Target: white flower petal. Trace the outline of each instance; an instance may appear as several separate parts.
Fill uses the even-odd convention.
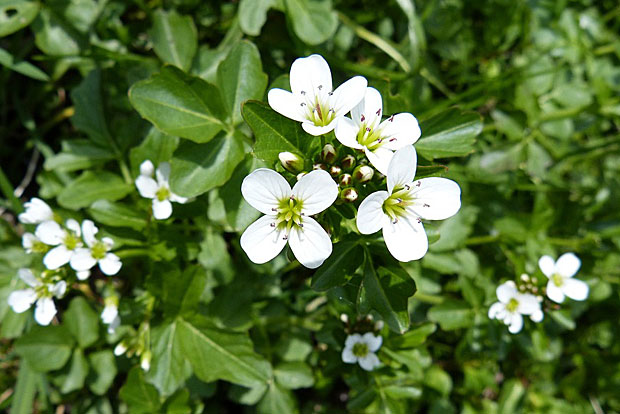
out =
[[[101,314],[101,318],[103,323],[106,324],[111,324],[118,315],[118,309],[116,305],[110,304],[105,306]]]
[[[107,329],[108,334],[113,334],[118,327],[120,326],[121,322],[121,320],[119,316],[117,316],[109,325]]]
[[[389,197],[389,193],[386,191],[377,191],[366,197],[359,206],[357,214],[356,223],[359,231],[363,234],[372,234],[378,231],[386,225],[389,220],[382,207],[385,200]]]
[[[103,273],[109,276],[114,275],[119,272],[122,266],[122,263],[119,258],[115,254],[111,253],[107,253],[104,258],[99,261],[99,266],[102,272]]]
[[[303,217],[302,222],[303,226],[302,230],[295,226],[291,229],[289,236],[289,244],[293,253],[298,261],[304,266],[311,269],[319,267],[329,256],[332,252],[332,243],[330,237],[322,227],[313,219],[309,217]]]
[[[344,348],[341,355],[342,359],[343,362],[351,364],[357,362],[357,358],[353,353],[351,348]]]
[[[350,118],[346,117],[341,117],[337,120],[334,131],[337,139],[344,145],[351,148],[358,149],[363,149],[364,147],[358,143],[357,139],[357,135],[359,131],[359,127]]]
[[[26,250],[27,254],[32,252],[32,248],[33,246],[38,240],[34,234],[30,233],[24,233],[22,237],[22,247]]]
[[[41,241],[46,244],[51,246],[55,246],[61,243],[64,238],[66,233],[57,222],[50,220],[45,221],[38,225],[35,231],[35,236]]]
[[[366,356],[358,359],[358,364],[359,362],[360,367],[367,371],[372,371],[372,370],[380,365],[380,362],[378,358],[374,353],[370,352],[366,355]]]
[[[114,241],[112,238],[108,237],[103,237],[101,240],[105,246],[107,250],[109,250],[113,247],[114,243]]]
[[[61,298],[65,294],[67,286],[66,281],[62,280],[49,287],[49,292],[53,295],[59,298]]]
[[[403,187],[407,184],[409,184],[414,180],[417,163],[417,155],[413,146],[406,146],[396,152],[392,158],[388,167],[387,176],[387,181],[388,191],[392,194],[394,187]]]
[[[73,219],[68,219],[65,224],[67,228],[79,237],[81,233],[80,225],[77,220]]]
[[[271,215],[276,215],[274,209],[278,209],[280,200],[288,199],[291,194],[291,188],[287,181],[278,173],[273,170],[265,168],[259,168],[248,175],[244,179],[241,186],[241,191],[244,198],[250,205],[264,214]]]
[[[567,278],[574,276],[578,271],[581,265],[581,261],[575,254],[571,253],[566,253],[559,257],[556,263],[556,271],[561,275]]]
[[[549,255],[545,255],[540,258],[538,263],[539,267],[543,273],[544,274],[550,279],[555,272],[555,262],[552,257],[548,256]]]
[[[496,319],[500,313],[504,310],[505,306],[503,303],[499,302],[494,302],[489,309],[488,313],[488,317],[491,319]]]
[[[351,335],[348,335],[345,341],[345,348],[352,348],[355,344],[361,342],[363,337],[359,334],[355,333]]]
[[[292,195],[298,200],[302,201],[302,212],[307,216],[316,214],[323,211],[333,204],[338,196],[338,186],[329,173],[323,170],[314,170],[302,176],[292,189]]]
[[[371,333],[372,332],[367,332],[362,336],[362,340],[366,343],[368,347],[370,352],[375,352],[381,347],[382,343],[382,336],[378,335],[376,336]]]
[[[326,94],[332,90],[332,81],[331,72],[328,64],[323,57],[317,54],[314,54],[307,57],[296,59],[291,66],[290,75],[290,79],[291,91],[295,94],[302,94],[302,92],[313,94],[320,88]]]
[[[70,261],[73,252],[69,250],[62,244],[51,249],[43,258],[43,263],[47,269],[52,270],[57,269],[66,264]]]
[[[189,200],[188,198],[180,196],[171,192],[169,198],[172,201],[177,203],[184,204]]]
[[[139,192],[142,197],[151,199],[156,197],[156,193],[158,189],[158,185],[156,181],[151,177],[143,175],[141,175],[135,180],[135,184]]]
[[[273,110],[286,117],[295,121],[302,122],[306,120],[309,114],[309,110],[304,106],[302,106],[303,101],[296,95],[288,91],[277,88],[273,88],[268,93],[268,103]]]
[[[38,324],[45,326],[49,325],[52,320],[56,314],[57,310],[53,301],[52,298],[44,297],[37,300],[35,311],[35,319]]]
[[[168,185],[170,174],[170,169],[171,171],[170,164],[167,162],[161,162],[158,166],[156,170],[156,176],[159,187],[165,186],[168,187]]]
[[[170,201],[166,199],[161,201],[156,198],[152,200],[152,204],[153,216],[155,219],[162,220],[166,219],[170,217],[172,213],[172,205]]]
[[[78,280],[82,281],[88,279],[91,273],[90,270],[85,270],[81,271],[77,271],[76,274]]]
[[[542,321],[544,319],[544,315],[543,311],[539,308],[539,309],[530,315],[530,319],[534,322],[538,323]]]
[[[18,271],[18,275],[21,280],[31,287],[36,287],[41,285],[42,284],[35,276],[30,269],[22,268],[21,267]]]
[[[412,217],[401,217],[395,223],[391,221],[383,227],[383,236],[388,249],[394,258],[402,262],[407,262],[420,259],[425,255],[428,249],[428,240],[423,225]]]
[[[518,293],[515,283],[512,281],[508,281],[496,287],[496,293],[498,300],[502,303],[507,304],[511,299],[516,297]]]
[[[509,332],[515,334],[521,331],[521,330],[523,326],[523,317],[519,314],[517,313],[512,315],[512,317],[509,328]]]
[[[564,300],[565,296],[561,288],[555,285],[551,279],[547,284],[547,288],[546,291],[548,298],[557,303],[562,303]]]
[[[383,147],[379,147],[371,151],[365,148],[364,150],[367,157],[370,163],[380,172],[384,175],[388,174],[389,165],[394,155],[393,151]]]
[[[562,291],[565,295],[574,300],[581,301],[585,300],[588,296],[589,292],[589,288],[587,284],[580,280],[572,278],[566,278],[562,287]]]
[[[333,130],[338,122],[340,118],[336,118],[326,126],[317,126],[310,122],[303,122],[302,127],[306,133],[314,136],[318,136],[326,134]]]
[[[150,177],[153,175],[154,171],[154,167],[153,163],[149,160],[144,160],[141,164],[139,168],[140,170],[140,175]]]
[[[26,289],[22,290],[18,290],[14,291],[9,295],[8,300],[8,304],[12,309],[15,313],[20,313],[24,312],[30,308],[37,298],[36,292],[32,289]]]
[[[442,220],[450,217],[457,213],[460,208],[461,204],[460,196],[461,192],[459,185],[455,182],[448,179],[435,177],[417,180],[413,183],[411,192],[414,196],[415,200],[411,208],[415,213],[424,219],[433,220]]]
[[[365,96],[367,84],[367,80],[361,76],[355,76],[342,84],[335,90],[329,99],[330,109],[334,109],[336,116],[343,116],[352,110]]]
[[[540,310],[540,304],[534,295],[530,294],[519,294],[517,298],[519,303],[517,311],[521,314],[525,315],[529,315],[533,314],[539,310]]]
[[[380,93],[375,88],[367,87],[363,99],[356,106],[351,109],[351,116],[354,123],[358,126],[365,122],[366,125],[372,129],[376,128],[380,124],[383,113],[382,98]]]
[[[93,221],[89,220],[84,220],[82,223],[82,235],[83,239],[90,248],[97,241],[95,237],[98,231],[98,229],[95,225]]]
[[[21,223],[28,224],[37,224],[49,220],[53,220],[53,212],[49,206],[42,200],[38,198],[33,198],[29,202],[24,203],[25,210],[23,213],[19,214],[18,219]]]
[[[257,220],[248,227],[241,236],[240,243],[242,248],[248,256],[251,261],[258,264],[266,263],[278,255],[282,250],[286,244],[286,240],[283,234],[271,225],[275,223],[275,217],[266,215]]]
[[[81,248],[75,250],[73,255],[71,256],[70,263],[71,268],[77,271],[85,271],[91,269],[98,261],[92,257],[89,249]]]
[[[421,132],[417,119],[411,113],[400,113],[395,115],[394,115],[382,122],[379,127],[381,134],[385,141],[384,147],[393,150],[397,150],[405,146],[414,144],[419,139]]]

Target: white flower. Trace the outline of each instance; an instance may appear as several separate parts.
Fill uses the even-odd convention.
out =
[[[49,220],[53,220],[54,217],[53,212],[49,206],[42,200],[38,198],[32,198],[30,201],[25,203],[24,206],[26,210],[18,216],[18,220],[22,223],[27,224],[37,224]]]
[[[288,118],[302,122],[302,128],[308,133],[316,136],[328,133],[334,129],[337,120],[345,115],[362,100],[367,86],[367,80],[361,76],[355,76],[344,83],[332,92],[332,81],[331,72],[328,64],[322,56],[315,54],[307,57],[296,59],[291,66],[290,77],[291,92],[281,89],[271,89],[268,94],[268,102],[272,109]]]
[[[57,312],[53,299],[54,296],[58,298],[62,297],[66,290],[66,282],[62,280],[54,283],[47,282],[38,278],[28,269],[18,269],[18,275],[30,288],[15,291],[10,294],[8,300],[9,306],[17,313],[21,313],[27,311],[36,301],[35,314],[35,319],[37,323],[44,326],[49,324]]]
[[[539,266],[541,270],[549,280],[546,288],[547,296],[553,301],[557,303],[562,303],[566,295],[573,300],[582,301],[587,298],[589,291],[588,285],[584,282],[573,277],[577,272],[581,265],[580,259],[574,253],[565,253],[555,262],[551,257],[546,255],[541,257],[539,261]]]
[[[449,179],[433,177],[414,181],[417,157],[414,148],[409,145],[397,151],[390,162],[387,174],[387,191],[378,191],[371,194],[363,200],[359,207],[356,222],[361,234],[372,234],[382,229],[383,237],[388,249],[394,258],[402,262],[420,259],[425,255],[428,249],[428,240],[421,219],[440,220],[453,216],[460,209],[460,188],[457,183]]]
[[[118,311],[118,298],[115,296],[111,296],[105,299],[105,306],[101,314],[101,318],[103,323],[109,325],[107,330],[109,334],[112,334],[120,324],[121,320]]]
[[[102,272],[107,275],[115,275],[120,269],[122,264],[118,256],[109,252],[114,243],[109,237],[105,237],[100,240],[96,239],[95,235],[99,230],[91,220],[84,220],[82,224],[82,232],[83,238],[88,248],[80,248],[75,251],[71,258],[70,263],[71,267],[78,272],[82,272],[87,271],[93,267],[98,263]]]
[[[34,234],[28,232],[23,234],[22,239],[22,245],[25,250],[27,254],[36,253],[44,253],[48,251],[49,247],[35,236]]]
[[[509,332],[515,334],[521,331],[523,324],[523,319],[522,315],[529,315],[533,321],[539,322],[543,319],[543,315],[540,304],[534,295],[527,293],[525,294],[518,292],[516,285],[513,281],[508,281],[497,287],[496,294],[499,301],[495,303],[489,308],[488,315],[489,319],[495,319],[502,320],[505,325],[509,325]]]
[[[314,170],[300,178],[292,189],[286,180],[278,173],[269,169],[261,168],[254,171],[244,179],[241,188],[243,196],[248,203],[265,215],[250,225],[241,236],[241,246],[252,262],[259,264],[265,263],[277,256],[288,242],[297,260],[306,267],[313,268],[320,266],[333,250],[330,238],[323,228],[310,216],[321,212],[330,206],[338,196],[338,187],[328,172],[321,170]]]
[[[356,333],[348,336],[345,342],[345,347],[342,352],[342,358],[343,362],[351,364],[358,362],[360,367],[367,371],[371,371],[380,365],[380,361],[374,352],[378,351],[382,344],[382,336],[375,336],[369,332],[362,335]]]
[[[351,118],[343,117],[338,120],[335,129],[336,138],[346,146],[364,151],[368,159],[378,171],[387,176],[388,165],[395,151],[406,146],[411,145],[417,141],[421,134],[417,119],[411,113],[401,113],[393,115],[381,122],[383,113],[381,94],[375,89],[368,86],[363,100],[351,110]]]
[[[35,231],[35,236],[42,242],[50,246],[55,246],[44,257],[43,262],[46,267],[51,270],[56,269],[68,263],[78,247],[82,247],[82,243],[80,239],[81,232],[79,223],[73,219],[69,219],[66,223],[67,230],[62,228],[57,222],[49,220],[38,225]]]
[[[170,169],[170,164],[166,162],[161,162],[155,172],[156,180],[152,178],[154,167],[150,160],[145,160],[140,167],[140,176],[134,181],[139,192],[142,197],[152,199],[152,205],[153,215],[156,219],[161,220],[169,218],[172,213],[172,206],[171,201],[183,204],[189,199],[179,196],[170,191],[169,183]]]

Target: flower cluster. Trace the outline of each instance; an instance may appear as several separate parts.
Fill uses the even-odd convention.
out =
[[[351,175],[346,170],[357,164],[356,156],[345,155],[336,165],[337,149],[330,144],[324,145],[319,161],[311,172],[303,174],[304,160],[299,155],[288,152],[280,153],[280,161],[287,171],[297,174],[298,181],[292,189],[286,179],[275,171],[262,168],[248,175],[242,185],[242,193],[247,202],[265,215],[247,228],[241,238],[241,246],[254,263],[264,263],[275,257],[284,247],[287,241],[299,262],[306,267],[315,268],[321,265],[332,252],[331,238],[317,221],[309,217],[328,209],[334,201],[351,203],[357,201],[358,193],[351,183],[365,183],[373,179],[374,171],[367,162],[387,178],[387,191],[373,192],[360,203],[357,215],[357,226],[360,233],[371,234],[381,230],[389,251],[399,262],[421,259],[429,248],[422,220],[443,220],[457,213],[460,207],[460,187],[454,181],[437,177],[414,180],[417,166],[417,156],[413,145],[422,134],[415,116],[409,113],[394,114],[384,119],[382,97],[376,89],[368,86],[365,78],[357,76],[347,81],[332,91],[332,76],[327,62],[318,54],[295,60],[291,68],[290,77],[291,92],[281,89],[271,89],[268,94],[269,105],[278,113],[301,123],[304,131],[316,136],[334,132],[335,141],[365,157]],[[337,184],[332,177],[339,179]]]

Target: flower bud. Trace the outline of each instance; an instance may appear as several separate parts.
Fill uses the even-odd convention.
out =
[[[143,352],[141,356],[140,363],[141,368],[146,372],[149,371],[150,367],[151,359],[152,355],[150,350],[146,350],[148,351]]]
[[[124,342],[126,341],[121,341],[121,342],[117,344],[113,351],[114,355],[119,356],[123,354],[127,351],[127,344]]]
[[[347,155],[340,160],[340,164],[343,170],[348,170],[352,169],[355,165],[356,164],[356,160],[354,156],[350,155]]]
[[[364,183],[370,181],[372,178],[374,174],[374,169],[371,167],[367,165],[361,165],[356,167],[353,173],[353,179],[360,183]]]
[[[375,331],[380,331],[384,326],[384,322],[381,320],[377,321],[375,323],[374,329],[375,327]]]
[[[337,156],[337,152],[335,148],[330,144],[326,144],[323,148],[320,155],[320,159],[324,162],[328,164],[332,163],[336,160]]]
[[[351,203],[356,201],[358,197],[358,193],[356,189],[352,187],[350,187],[343,189],[340,193],[340,198],[345,202]]]
[[[284,168],[288,171],[295,174],[301,172],[304,166],[304,160],[296,154],[289,152],[280,152],[278,156],[281,163]]]
[[[346,313],[342,313],[340,316],[340,320],[344,323],[348,323],[349,319],[347,314]]]
[[[350,186],[352,182],[352,177],[350,174],[346,173],[339,176],[339,184],[342,188]]]
[[[340,175],[342,173],[342,169],[338,166],[336,165],[332,165],[329,171],[332,176],[332,177],[336,177]]]
[[[327,170],[327,166],[325,164],[319,163],[317,163],[313,165],[313,170]]]

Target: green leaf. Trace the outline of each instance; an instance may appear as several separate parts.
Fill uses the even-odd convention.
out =
[[[104,350],[89,354],[88,358],[92,369],[87,378],[88,386],[93,393],[97,395],[104,395],[112,384],[117,372],[115,357],[111,350]]]
[[[196,312],[198,303],[207,283],[207,275],[205,269],[197,265],[186,267],[181,273],[177,268],[162,267],[161,270],[163,280],[162,293],[162,301],[164,316],[169,317],[173,317],[179,314],[186,314]]]
[[[101,71],[97,69],[90,72],[78,86],[71,91],[71,98],[75,107],[75,114],[71,119],[74,126],[78,129],[86,133],[91,140],[100,146],[105,147],[109,147],[112,139],[105,118],[103,102],[101,91]]]
[[[84,38],[60,16],[56,14],[49,8],[43,7],[31,26],[35,35],[35,45],[48,56],[75,56],[80,54],[82,50],[87,44]]]
[[[189,139],[198,143],[205,143],[212,139],[223,127],[221,120],[225,118],[225,112],[218,88],[199,78],[184,74],[180,69],[171,66],[163,67],[161,72],[132,86],[129,92],[130,101],[139,114],[164,132],[171,135]]]
[[[424,324],[411,330],[400,336],[395,337],[391,339],[390,343],[392,348],[399,349],[407,349],[416,347],[423,344],[426,341],[427,337],[436,331],[436,325],[433,323],[424,323]]]
[[[260,54],[256,46],[252,43],[248,41],[241,41],[232,49],[226,58],[219,66],[217,72],[218,85],[222,94],[224,104],[231,115],[232,123],[236,124],[242,121],[241,112],[241,105],[244,101],[252,99],[261,99],[264,93],[268,80],[267,76],[262,70],[262,66]]]
[[[50,326],[44,327],[38,326],[34,326],[31,330],[15,342],[15,349],[18,355],[25,359],[34,370],[44,372],[55,370],[63,367],[70,357],[74,342],[70,333],[64,326]]]
[[[498,406],[498,413],[504,413],[509,414],[521,412],[519,408],[519,404],[524,395],[526,390],[520,380],[516,379],[510,379],[504,383],[499,397]]]
[[[372,308],[376,310],[382,317],[390,329],[401,334],[407,331],[409,325],[408,298],[414,294],[416,290],[415,283],[408,273],[401,268],[396,267],[392,268],[388,268],[380,267],[376,272],[370,260],[366,260],[363,283],[368,302]]]
[[[182,351],[179,335],[177,333],[177,321],[173,321],[156,327],[151,331],[151,345],[152,357],[151,366],[146,376],[147,381],[156,386],[160,393],[164,396],[170,395],[178,389],[192,373],[191,366]],[[199,289],[198,294],[203,293]]]
[[[472,152],[476,136],[480,134],[483,126],[481,118],[479,114],[471,112],[461,112],[455,109],[452,109],[421,122],[420,126],[422,132],[422,136],[414,146],[420,155],[425,158],[431,160],[439,158],[463,156]]]
[[[236,133],[232,135],[221,134],[206,144],[199,144],[183,141],[175,153],[171,162],[171,170],[170,183],[172,191],[182,196],[189,197],[195,197],[225,183],[231,177],[237,166],[243,159],[246,154],[242,137]]]
[[[424,384],[429,387],[437,391],[442,395],[447,396],[451,392],[453,384],[450,375],[443,370],[437,366],[432,366],[425,374],[424,380]]]
[[[161,404],[156,388],[145,381],[144,374],[140,367],[133,367],[129,373],[126,381],[119,391],[119,396],[126,402],[129,407],[131,414],[150,414],[160,412]]]
[[[356,242],[352,241],[342,241],[334,244],[332,254],[314,274],[312,279],[311,286],[315,291],[324,291],[336,286],[344,285],[347,277],[352,275],[361,263],[363,255],[362,247]]]
[[[290,390],[285,389],[277,384],[271,384],[268,389],[263,398],[259,403],[257,407],[257,412],[260,414],[272,414],[276,413],[289,414],[295,414],[299,412],[297,405],[297,401]]]
[[[65,394],[83,388],[84,382],[87,376],[89,367],[86,359],[81,348],[76,348],[74,352],[68,369],[66,374],[57,378],[62,379],[60,387],[61,392]]]
[[[130,159],[132,167],[132,172],[136,177],[139,173],[139,167],[142,162],[149,160],[156,166],[163,162],[169,162],[174,152],[178,146],[180,138],[171,136],[165,134],[153,126],[147,135],[139,146],[135,147],[130,150]]]
[[[180,319],[178,323],[178,333],[182,351],[193,367],[195,375],[203,381],[208,382],[218,379],[224,380],[244,386],[251,387],[266,383],[271,379],[272,373],[270,364],[261,356],[254,352],[252,343],[247,334],[219,329],[215,327],[205,319],[198,317],[189,321]]]
[[[73,299],[64,315],[65,324],[76,340],[81,348],[85,348],[93,344],[99,337],[99,316],[90,306],[84,297],[79,296]]]
[[[311,146],[319,146],[320,140],[305,133],[298,122],[289,119],[275,112],[266,104],[256,101],[248,101],[242,105],[242,113],[245,120],[253,131],[256,139],[256,143],[254,147],[254,152],[255,156],[269,163],[278,162],[278,153],[287,151],[299,154],[311,154],[310,150]]]
[[[133,190],[133,186],[126,183],[118,175],[104,171],[97,172],[91,171],[86,171],[78,177],[68,184],[61,192],[58,196],[58,202],[62,207],[75,210],[89,206],[97,200],[107,200],[114,201],[124,197]]]
[[[258,36],[267,19],[267,11],[276,4],[276,0],[241,0],[239,4],[239,9],[238,14],[240,26],[244,33],[253,36]]]
[[[41,379],[42,374],[35,371],[30,367],[27,361],[21,360],[19,367],[19,372],[17,376],[17,381],[15,385],[14,393],[12,399],[10,412],[13,414],[31,414],[35,396],[37,385]]]
[[[161,9],[157,9],[153,15],[153,27],[148,31],[153,43],[153,48],[158,57],[163,61],[174,65],[186,71],[191,67],[192,61],[198,46],[197,31],[191,16],[181,16],[174,10],[167,12]]]
[[[45,170],[52,170],[58,172],[68,172],[91,168],[107,161],[115,158],[114,153],[110,149],[101,147],[86,139],[81,139],[77,140],[66,140],[62,142],[62,151],[56,155],[46,158],[44,165]]]
[[[306,388],[314,385],[314,379],[312,371],[309,365],[304,362],[297,361],[295,362],[285,362],[281,363],[276,367],[274,369],[274,375],[279,384],[284,388],[291,389]]]
[[[332,8],[331,0],[284,0],[287,16],[291,19],[294,32],[304,43],[311,45],[317,45],[324,42],[332,37],[336,30],[338,25],[338,18]]]
[[[95,221],[109,226],[118,227],[129,227],[139,231],[146,226],[147,221],[144,212],[137,212],[135,208],[132,208],[122,204],[111,202],[107,200],[97,200],[89,207],[89,212]]]
[[[451,330],[473,326],[474,312],[466,302],[453,300],[449,300],[430,308],[427,314],[428,319],[439,324],[443,330]]]
[[[34,20],[38,13],[40,5],[37,1],[14,0],[0,0],[0,37],[3,37],[13,33],[29,25]]]
[[[14,56],[5,50],[0,47],[0,64],[1,64],[9,69],[34,79],[42,81],[49,81],[49,76],[44,72],[37,67],[28,62],[24,61],[17,61],[16,63]],[[0,24],[0,32],[2,29],[1,22]],[[2,12],[0,9],[0,17]]]

